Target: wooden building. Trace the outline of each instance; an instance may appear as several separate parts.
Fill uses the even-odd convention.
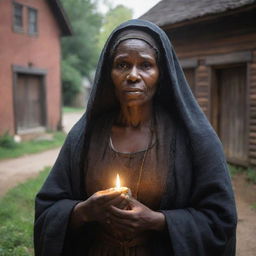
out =
[[[230,163],[246,166],[256,166],[256,2],[251,0],[162,0],[140,18],[154,22],[162,28],[168,35],[175,49],[185,73],[186,77],[199,104],[211,122],[222,142],[227,159]]]
[[[0,58],[1,62],[0,67],[0,135],[8,131],[12,135],[17,134],[25,136],[32,133],[43,132],[47,130],[57,130],[61,125],[61,82],[60,67],[61,53],[60,36],[67,36],[72,34],[71,28],[63,9],[60,4],[59,0],[0,0]]]

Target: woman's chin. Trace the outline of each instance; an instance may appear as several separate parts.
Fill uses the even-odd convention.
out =
[[[147,104],[150,104],[152,102],[152,98],[150,96],[150,98],[144,95],[144,94],[139,93],[137,94],[126,94],[124,98],[123,96],[122,99],[120,101],[121,105],[129,107],[135,106],[139,106]]]
[[[149,103],[151,102],[144,99],[128,99],[130,100],[123,101],[122,104],[123,106],[132,107],[138,107],[144,105],[146,105],[144,104],[148,102]]]

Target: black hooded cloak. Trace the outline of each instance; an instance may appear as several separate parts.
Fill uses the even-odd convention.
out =
[[[73,208],[77,203],[86,199],[84,179],[84,166],[93,124],[96,119],[101,115],[116,108],[117,104],[114,93],[114,88],[110,81],[110,75],[109,54],[115,38],[120,32],[126,29],[140,29],[149,33],[158,42],[161,60],[160,67],[161,72],[160,83],[154,102],[161,105],[170,115],[175,122],[175,141],[170,144],[171,152],[170,157],[172,161],[166,183],[166,189],[161,200],[161,205],[159,210],[163,212],[166,218],[166,230],[155,234],[151,244],[153,255],[200,256],[213,256],[220,255],[235,256],[235,235],[237,218],[234,197],[226,163],[221,144],[216,134],[195,100],[187,83],[173,48],[166,34],[158,27],[152,23],[141,20],[132,20],[122,24],[112,32],[100,56],[93,87],[86,112],[71,130],[48,177],[36,198],[36,208],[34,233],[35,255],[51,256],[66,255],[87,255],[87,249],[91,242],[91,238],[94,231],[91,224],[86,224],[78,234],[72,234],[68,227],[69,219]]]

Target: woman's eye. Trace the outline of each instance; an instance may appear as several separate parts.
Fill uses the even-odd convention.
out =
[[[116,67],[120,69],[127,69],[128,68],[128,64],[124,62],[120,62],[122,63],[117,63]]]
[[[150,69],[152,67],[151,63],[147,62],[143,62],[142,65],[143,68],[146,69]]]

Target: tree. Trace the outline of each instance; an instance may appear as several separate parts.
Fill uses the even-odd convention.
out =
[[[90,0],[61,0],[64,7],[70,20],[74,34],[73,36],[64,38],[62,40],[62,83],[64,104],[70,104],[75,95],[80,91],[82,79],[83,76],[89,76],[90,74],[95,68],[99,53],[98,42],[98,35],[100,31],[102,16],[96,10],[96,4]]]
[[[62,83],[63,99],[64,105],[71,105],[73,99],[80,91],[81,90],[82,78],[81,72],[78,71],[75,67],[79,65],[79,60],[77,56],[78,55],[73,55],[69,54],[66,58],[62,60],[61,64],[62,76]]]
[[[103,23],[99,39],[99,48],[102,49],[108,37],[115,27],[123,22],[132,18],[133,10],[122,5],[117,5],[116,7],[112,7],[109,3],[109,9],[104,18],[103,19]]]

